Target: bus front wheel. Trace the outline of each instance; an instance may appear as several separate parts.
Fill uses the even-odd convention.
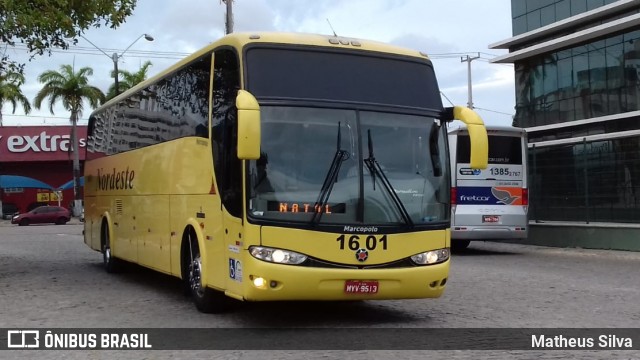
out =
[[[195,233],[191,228],[187,233],[183,248],[183,278],[191,296],[198,310],[204,313],[221,313],[228,309],[229,300],[222,292],[202,285],[202,274],[203,268],[202,263],[202,259]]]

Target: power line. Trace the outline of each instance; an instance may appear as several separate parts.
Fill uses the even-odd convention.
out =
[[[173,59],[181,59],[191,54],[189,53],[180,52],[158,51],[131,50],[127,52],[127,57],[146,58]],[[94,48],[74,46],[70,46],[69,49],[50,49],[52,53],[78,54],[81,55],[104,55],[103,53]],[[27,46],[17,45],[12,49],[28,52]],[[114,52],[123,51],[118,49],[112,49],[106,48],[105,51]]]
[[[440,94],[452,105],[450,106],[455,106],[455,104],[443,93],[445,92],[440,91]]]
[[[514,114],[507,113],[499,111],[487,109],[478,107],[474,107],[474,109],[486,111],[500,114],[510,116],[514,116]]]
[[[499,111],[482,108],[476,107],[474,107],[474,109],[491,112],[509,116],[513,117],[513,114],[511,114]],[[451,106],[456,106],[446,95],[444,92],[440,91],[440,94],[449,102]]]
[[[506,66],[512,68],[514,67],[514,64],[510,63],[491,63],[490,59],[482,58],[477,59],[482,62],[489,63],[493,65],[499,65]]]

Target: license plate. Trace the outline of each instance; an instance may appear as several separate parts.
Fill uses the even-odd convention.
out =
[[[496,223],[500,222],[500,216],[496,215],[483,215],[483,223]]]
[[[379,288],[378,281],[370,281],[350,280],[346,280],[345,283],[344,292],[348,294],[373,294],[377,293]]]

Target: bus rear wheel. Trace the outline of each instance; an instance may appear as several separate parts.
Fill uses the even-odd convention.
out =
[[[119,261],[115,258],[112,257],[110,242],[109,229],[107,224],[103,222],[101,230],[101,251],[103,255],[103,265],[107,273],[114,273],[118,272],[119,268]]]
[[[200,311],[204,313],[221,313],[228,310],[230,299],[225,296],[223,292],[216,290],[210,288],[202,285],[202,273],[203,269],[202,260],[196,236],[193,230],[189,230],[187,235],[185,247],[183,247],[184,255],[187,255],[183,259],[183,278],[196,307]]]

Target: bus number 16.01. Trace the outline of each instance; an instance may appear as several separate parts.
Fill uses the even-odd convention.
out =
[[[356,235],[351,235],[347,241],[345,234],[343,234],[335,240],[340,243],[340,249],[343,250],[345,249],[345,243],[347,243],[348,248],[355,251],[361,248],[361,245],[363,245],[365,246],[367,250],[374,250],[377,246],[378,242],[382,244],[382,249],[387,251],[387,236],[385,235],[378,239],[376,236],[372,235],[367,236],[366,239],[361,239],[363,240],[362,244],[360,236]]]

